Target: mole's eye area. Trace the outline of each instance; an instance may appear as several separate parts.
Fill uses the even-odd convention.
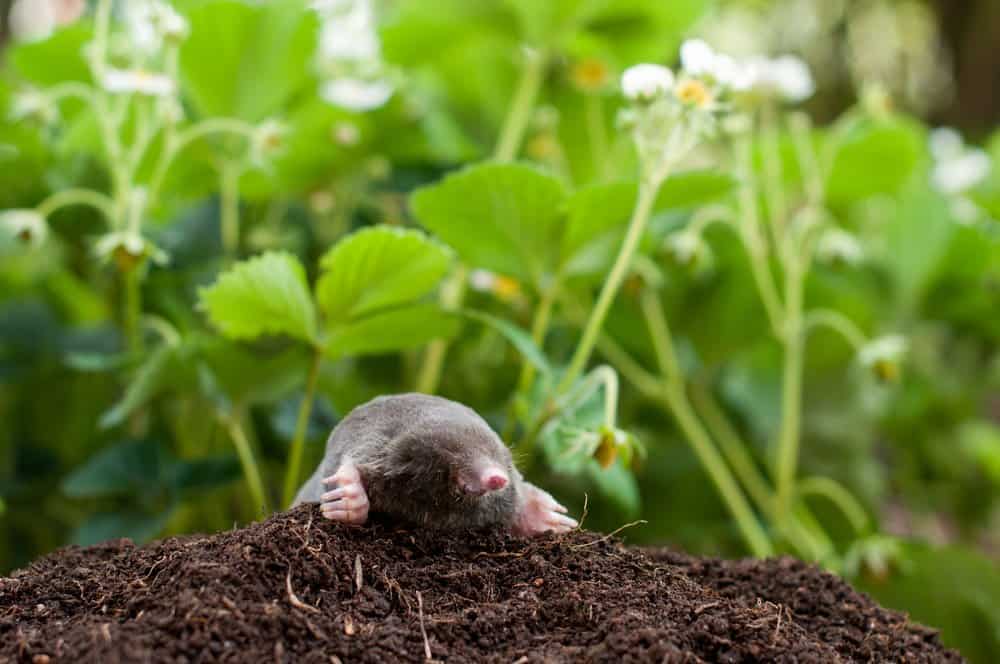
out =
[[[501,490],[508,486],[510,479],[506,471],[497,465],[490,464],[482,468],[468,472],[460,472],[457,477],[457,483],[460,490],[464,493],[471,496],[481,496],[488,493]]]

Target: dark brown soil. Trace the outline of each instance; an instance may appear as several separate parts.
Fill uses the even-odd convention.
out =
[[[17,662],[385,662],[440,660],[451,662],[961,662],[960,655],[941,646],[936,633],[882,608],[834,577],[791,559],[737,562],[697,559],[662,551],[639,551],[586,531],[525,541],[494,532],[438,534],[397,529],[383,523],[355,529],[324,522],[314,507],[304,506],[242,529],[216,535],[172,538],[139,549],[127,541],[61,550],[0,581],[0,663]]]

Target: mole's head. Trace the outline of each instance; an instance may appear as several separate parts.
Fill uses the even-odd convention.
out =
[[[515,473],[510,451],[485,422],[443,420],[428,426],[416,427],[401,439],[395,451],[393,465],[415,480],[448,493],[453,500],[475,501],[484,497],[512,493]]]

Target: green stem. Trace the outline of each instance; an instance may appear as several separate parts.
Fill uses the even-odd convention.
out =
[[[245,121],[228,118],[210,118],[196,124],[177,134],[169,131],[166,141],[166,145],[157,164],[150,181],[150,196],[154,200],[173,161],[188,145],[201,138],[214,134],[230,134],[251,139],[255,130],[255,126]]]
[[[125,295],[124,320],[124,325],[128,350],[133,354],[140,354],[143,346],[141,323],[142,301],[140,267],[135,266],[123,273]]]
[[[736,520],[738,528],[755,556],[766,557],[773,554],[773,546],[728,467],[694,412],[686,393],[669,327],[658,297],[651,291],[647,291],[642,299],[642,307],[664,379],[664,383],[660,398],[677,421],[690,445],[718,491],[730,512]]]
[[[113,219],[114,213],[114,203],[111,198],[100,192],[84,189],[69,189],[52,194],[37,206],[36,211],[44,217],[48,217],[60,208],[75,205],[83,205],[93,207],[103,214],[109,221]]]
[[[703,384],[697,383],[692,386],[692,402],[706,424],[709,431],[717,442],[725,457],[743,486],[761,511],[768,513],[773,510],[774,500],[773,492],[767,481],[748,452],[746,446],[741,440],[711,394],[708,387]]]
[[[290,506],[299,487],[302,461],[308,424],[313,404],[323,357],[321,349],[316,348],[314,354],[307,378],[305,390],[302,401],[299,408],[294,436],[291,446],[289,460],[285,478],[283,494],[283,505]]]
[[[544,291],[534,313],[531,331],[532,339],[537,347],[542,348],[551,322],[551,315],[558,288],[554,285]],[[515,399],[510,406],[504,432],[503,439],[508,441],[512,434],[516,420],[515,416],[516,400],[517,396],[522,394],[530,388],[534,379],[536,372],[535,366],[530,362],[522,358],[522,364],[515,394]]]
[[[549,57],[544,52],[531,52],[527,56],[513,100],[501,130],[500,135],[493,157],[496,162],[507,162],[514,160],[519,152],[524,135],[542,85]]]
[[[783,524],[791,512],[797,468],[801,430],[801,410],[804,352],[804,342],[802,332],[803,277],[800,273],[800,263],[796,260],[786,267],[786,315],[783,342],[785,351],[782,384],[781,421],[776,461],[778,520]]]
[[[749,140],[743,139],[738,147],[739,170],[742,183],[739,194],[741,220],[740,229],[748,256],[752,275],[766,312],[773,332],[780,339],[783,332],[783,317],[782,304],[768,262],[768,252],[765,238],[761,232],[754,175],[752,166],[751,145]]]
[[[838,507],[857,534],[863,534],[867,532],[869,523],[867,513],[861,505],[847,489],[833,479],[822,477],[810,477],[800,481],[796,487],[799,497],[811,494],[824,497]]]
[[[856,350],[860,350],[867,342],[867,337],[856,324],[842,314],[834,310],[824,309],[818,309],[807,312],[804,318],[802,333],[807,336],[814,329],[821,326],[827,327],[838,333]]]
[[[236,449],[247,485],[252,497],[257,517],[269,511],[260,471],[256,458],[249,441],[239,421],[238,415],[234,413],[223,413],[219,412],[218,416],[230,437]]]
[[[774,245],[781,255],[784,250],[788,211],[783,179],[783,173],[778,134],[778,124],[774,108],[770,105],[765,105],[762,115],[763,123],[761,134],[764,186],[767,202],[769,226]]]
[[[416,383],[416,391],[421,393],[432,394],[436,393],[439,385],[444,362],[448,347],[446,340],[438,339],[429,344],[425,353]],[[446,310],[454,310],[460,308],[465,296],[467,285],[467,268],[459,266],[444,287],[440,299],[442,307]]]
[[[220,217],[222,247],[227,260],[232,261],[237,258],[239,250],[239,188],[240,166],[228,160],[221,168],[220,181],[220,202],[221,206]]]
[[[635,252],[648,222],[662,178],[654,181],[645,181],[640,185],[638,199],[621,248],[601,291],[565,374],[557,389],[557,393],[565,392],[581,374],[590,358],[609,309],[624,279]]]

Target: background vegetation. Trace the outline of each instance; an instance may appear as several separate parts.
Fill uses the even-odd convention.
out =
[[[515,448],[526,472],[602,530],[643,518],[627,539],[726,556],[787,553],[818,561],[879,598],[938,628],[972,660],[992,663],[1000,654],[1000,315],[1000,142],[995,113],[968,82],[984,75],[970,52],[995,26],[985,19],[976,33],[931,4],[877,0],[742,2],[627,0],[376,2],[378,29],[361,2],[178,0],[164,3],[61,2],[49,20],[8,14],[0,82],[0,547],[2,573],[64,544],[223,529],[280,508],[319,456],[328,430],[352,407],[378,394],[420,389],[459,399],[482,412]],[[694,35],[756,70],[752,85],[722,68],[718,55],[678,51]],[[812,67],[808,80],[776,74],[752,57],[794,53]],[[647,75],[623,95],[621,73],[641,61],[673,66],[675,81]],[[931,130],[941,117],[965,126],[967,136]]]

